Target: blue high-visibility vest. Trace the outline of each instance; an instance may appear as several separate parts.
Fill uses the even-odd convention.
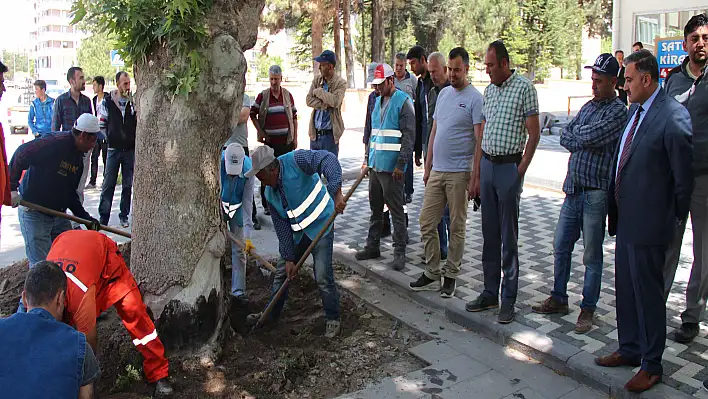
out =
[[[382,95],[377,98],[371,119],[372,121],[372,129],[369,146],[368,166],[378,172],[393,172],[397,164],[401,148],[402,134],[400,127],[399,119],[400,113],[405,103],[410,97],[401,90],[395,90],[389,101],[382,117],[381,112],[381,107]]]
[[[26,313],[16,313],[8,318],[0,319],[0,397],[18,399],[46,398],[51,399],[77,398],[80,388],[84,360],[86,353],[86,339],[84,334],[77,331],[68,325],[56,320],[46,309],[35,308]]]
[[[299,243],[305,234],[313,240],[334,212],[334,202],[318,174],[306,175],[295,162],[294,151],[278,157],[281,167],[281,182],[289,209],[284,209],[279,192],[268,185],[265,191],[266,199],[271,204],[281,217],[290,221],[294,242]],[[325,233],[326,234],[330,231],[331,225]]]
[[[252,162],[248,156],[245,156],[243,163],[243,169],[241,175],[237,176],[232,176],[227,174],[225,168],[225,152],[222,150],[221,161],[221,182],[222,186],[221,193],[222,208],[229,219],[234,219],[239,227],[243,227],[242,205],[244,188],[248,179],[243,175],[252,168]]]

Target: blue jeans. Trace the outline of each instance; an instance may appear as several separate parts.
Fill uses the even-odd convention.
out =
[[[120,168],[122,175],[122,187],[119,216],[120,220],[127,220],[130,210],[132,190],[132,185],[135,154],[134,150],[118,150],[109,148],[104,171],[104,178],[99,206],[100,224],[107,225],[110,219],[113,198],[119,170]]]
[[[335,144],[333,134],[326,134],[328,135],[323,135],[316,137],[316,139],[311,141],[310,150],[326,150],[332,153],[336,156],[338,156],[339,148],[338,144]]]
[[[70,221],[59,217],[52,216],[21,206],[18,209],[18,217],[20,225],[20,230],[25,242],[26,255],[28,259],[30,269],[38,262],[45,260],[53,242],[61,233],[72,229]],[[20,298],[18,312],[25,312],[25,309]]]
[[[447,258],[448,250],[448,238],[450,226],[450,214],[449,207],[445,206],[444,212],[440,222],[437,227],[440,243],[440,247],[441,257]]]
[[[339,296],[333,273],[332,262],[334,231],[333,228],[327,235],[323,236],[314,248],[312,252],[314,277],[317,283],[322,301],[326,320],[339,320],[340,316],[340,311]],[[276,274],[273,282],[271,299],[287,278],[285,260],[280,259],[276,267]],[[300,258],[305,252],[312,241],[305,235],[301,242],[296,244],[295,253],[296,257]],[[277,320],[288,296],[287,289],[279,302],[275,304],[271,314],[272,319]]]
[[[232,268],[232,272],[231,295],[235,297],[244,296],[246,295],[245,286],[246,288],[246,264],[242,250],[238,247],[235,243],[231,242]],[[240,240],[243,241],[243,227],[238,226],[234,218],[228,221],[229,228],[232,234]]]
[[[582,233],[584,245],[583,260],[585,267],[583,298],[580,308],[595,312],[600,293],[603,264],[603,244],[605,232],[605,220],[607,213],[606,198],[607,192],[603,190],[596,190],[582,191],[578,189],[576,193],[567,195],[562,206],[555,232],[554,243],[554,288],[551,293],[552,297],[561,303],[568,304],[567,286],[571,273],[571,259],[574,246]]]
[[[405,178],[404,183],[404,193],[407,195],[412,195],[414,192],[414,184],[413,180],[414,172],[414,166],[413,157],[412,153],[408,160],[404,178]]]

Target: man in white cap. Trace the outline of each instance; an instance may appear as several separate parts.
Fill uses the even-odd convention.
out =
[[[252,200],[254,191],[255,177],[246,177],[245,173],[251,169],[251,159],[245,155],[244,147],[237,143],[230,143],[222,153],[221,164],[221,198],[224,217],[229,225],[229,229],[235,236],[241,240],[245,238],[246,252],[252,249],[251,235],[253,230],[252,210],[253,204]],[[241,326],[244,324],[238,322],[247,315],[248,301],[245,290],[246,264],[242,251],[235,244],[231,242],[232,250],[231,315],[231,326]]]
[[[91,221],[87,227],[93,230],[99,230],[100,223],[83,208],[77,192],[84,165],[84,155],[92,149],[100,132],[98,119],[90,114],[82,114],[76,121],[71,132],[51,135],[39,140],[30,141],[18,147],[10,162],[10,179],[12,206],[18,208],[22,199],[34,204],[64,213],[68,209],[78,217]],[[20,226],[25,243],[26,253],[30,267],[40,261],[45,260],[54,239],[63,232],[71,229],[71,223],[66,219],[45,214],[20,205],[18,212]]]
[[[372,259],[380,257],[380,242],[383,225],[383,214],[384,204],[387,205],[393,219],[394,260],[392,266],[394,270],[401,271],[405,266],[405,252],[407,236],[404,208],[403,185],[404,172],[408,166],[408,159],[412,154],[415,137],[415,113],[411,98],[404,92],[395,87],[394,70],[386,63],[376,66],[372,83],[381,95],[377,98],[371,118],[372,129],[370,138],[366,145],[364,169],[370,169],[369,188],[369,196],[371,212],[369,231],[365,247],[356,253],[356,258],[360,260]]]
[[[246,177],[256,176],[266,187],[265,195],[279,242],[280,259],[272,287],[273,295],[277,292],[286,279],[293,280],[296,276],[296,264],[317,235],[326,227],[327,222],[334,212],[342,213],[346,205],[341,190],[342,171],[337,156],[327,150],[297,150],[289,152],[276,158],[273,149],[267,146],[260,146],[252,153],[252,169],[245,173]],[[333,274],[332,259],[334,232],[334,226],[330,226],[312,250],[314,275],[318,285],[323,304],[326,321],[325,338],[335,338],[341,331],[339,297]],[[271,321],[277,321],[287,296],[287,291],[275,305],[270,315]],[[259,314],[249,315],[250,320],[258,318]]]

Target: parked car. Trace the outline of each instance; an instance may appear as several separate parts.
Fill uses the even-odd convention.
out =
[[[29,106],[21,105],[12,105],[7,108],[8,120],[8,125],[10,129],[10,134],[27,134],[29,129],[28,124]]]

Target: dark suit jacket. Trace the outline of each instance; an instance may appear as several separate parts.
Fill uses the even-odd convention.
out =
[[[685,220],[688,215],[693,185],[692,152],[692,132],[690,116],[684,107],[674,99],[667,96],[662,88],[658,93],[637,130],[632,143],[628,160],[621,172],[621,178],[619,190],[619,205],[615,200],[615,173],[621,141],[616,149],[611,174],[611,183],[608,193],[608,234],[620,236],[624,242],[642,245],[668,245],[674,237],[678,219]],[[628,124],[632,124],[638,104],[632,104],[629,110]]]

